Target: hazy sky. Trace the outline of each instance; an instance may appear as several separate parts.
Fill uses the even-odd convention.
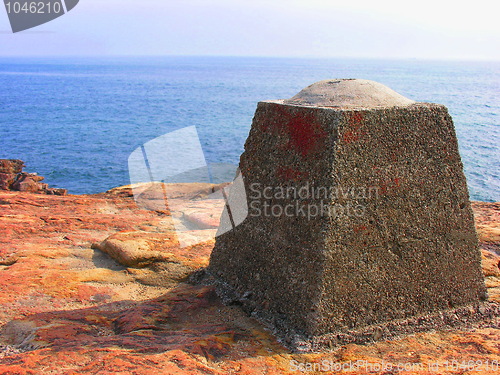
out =
[[[321,0],[133,0],[80,0],[79,5],[67,14],[51,22],[28,31],[12,35],[5,10],[0,8],[0,55],[219,55],[252,56],[349,57],[452,59],[477,59],[500,60],[500,29],[498,0],[453,1],[423,0],[412,2],[401,0],[350,0],[341,2]]]

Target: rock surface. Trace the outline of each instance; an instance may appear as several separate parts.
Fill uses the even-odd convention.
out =
[[[10,190],[12,186],[16,180],[18,176],[22,171],[24,164],[21,160],[14,160],[0,159],[0,190]]]
[[[24,162],[20,160],[6,159],[0,159],[0,190],[7,190],[36,193],[37,192],[52,195],[67,195],[67,189],[49,188],[48,184],[41,183],[45,178],[34,173],[26,173],[21,171],[24,167]]]
[[[17,174],[21,173],[23,168],[25,166],[23,161],[14,159],[0,159],[0,173],[11,174],[17,175]]]
[[[294,354],[282,346],[260,323],[248,316],[237,306],[223,306],[212,287],[182,282],[190,272],[207,265],[213,242],[201,244],[189,249],[180,249],[176,245],[168,212],[147,211],[137,208],[133,200],[122,189],[120,193],[89,196],[56,196],[4,191],[0,196],[0,374],[201,374],[296,374],[298,368],[309,369],[320,364],[354,366],[357,361],[365,361],[375,368],[382,363],[395,365],[402,364],[414,367],[400,371],[372,371],[360,362],[347,374],[448,374],[467,373],[498,374],[490,364],[500,360],[500,322],[479,325],[475,328],[421,333],[399,339],[367,345],[350,344],[324,354]],[[107,239],[146,241],[150,249],[161,252],[163,257],[140,268],[125,267],[99,250],[90,248],[95,243],[101,244]],[[480,238],[483,255],[483,271],[486,277],[490,299],[500,302],[500,295],[494,291],[500,289],[499,244],[488,236]],[[499,228],[500,203],[473,203],[477,226],[486,229],[481,233],[488,233]],[[483,361],[479,372],[468,372],[452,367],[466,365],[469,360]]]

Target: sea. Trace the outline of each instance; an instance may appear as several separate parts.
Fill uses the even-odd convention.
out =
[[[290,98],[303,88],[319,80],[337,78],[358,78],[375,80],[416,101],[440,103],[447,106],[454,120],[471,199],[482,201],[500,201],[500,62],[401,60],[276,58],[241,57],[193,57],[7,58],[0,58],[0,158],[20,159],[26,162],[26,171],[41,174],[50,186],[68,189],[73,194],[97,193],[130,183],[128,164],[129,156],[147,142],[177,130],[195,125],[207,163],[237,164],[250,128],[257,101]]]

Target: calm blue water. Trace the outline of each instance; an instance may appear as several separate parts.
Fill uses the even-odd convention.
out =
[[[103,192],[113,187],[128,184],[127,159],[131,152],[145,142],[171,131],[191,125],[197,126],[208,161],[214,163],[238,163],[258,100],[288,98],[315,81],[330,78],[361,78],[379,81],[411,99],[446,104],[454,119],[472,200],[500,201],[500,154],[499,150],[500,120],[500,63],[476,62],[428,62],[416,61],[275,59],[269,58],[169,57],[165,58],[78,59],[0,59],[0,158],[17,158],[26,161],[27,170],[43,175],[51,186],[67,188],[74,194]]]

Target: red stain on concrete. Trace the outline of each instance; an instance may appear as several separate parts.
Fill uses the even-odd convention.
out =
[[[343,142],[348,143],[352,143],[357,141],[367,133],[359,130],[363,124],[363,120],[364,120],[363,116],[361,112],[353,112],[351,113],[346,113],[348,125],[348,130],[343,134],[342,138]]]
[[[369,228],[367,226],[361,225],[359,226],[357,226],[353,228],[354,232],[357,233],[364,231],[365,231]]]
[[[287,153],[296,154],[307,160],[316,160],[320,158],[323,150],[326,148],[327,130],[322,127],[319,123],[315,111],[297,111],[292,108],[285,108],[281,105],[277,105],[275,111],[265,120],[257,120],[261,125],[261,132],[270,134],[278,140],[277,147]],[[283,165],[276,169],[276,175],[283,181],[297,181],[309,178],[309,173],[288,165]]]
[[[384,195],[395,195],[401,186],[401,182],[402,182],[401,178],[397,178],[386,179],[381,181],[379,185],[380,185],[380,193]]]
[[[295,151],[303,157],[309,156],[319,150],[324,144],[324,140],[327,136],[326,131],[319,126],[315,114],[312,112],[302,112],[292,113],[287,109],[279,108],[279,115],[280,117],[277,122],[277,127],[280,133],[285,133],[289,138],[286,148]]]
[[[309,173],[307,172],[303,172],[293,168],[289,167],[279,167],[277,171],[277,175],[279,179],[286,181],[298,181],[305,180],[309,178]]]

